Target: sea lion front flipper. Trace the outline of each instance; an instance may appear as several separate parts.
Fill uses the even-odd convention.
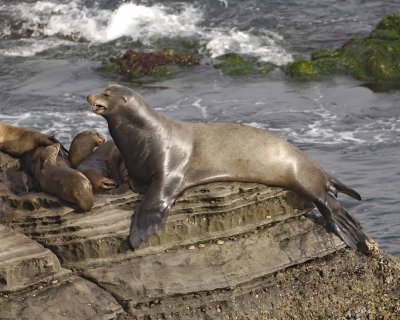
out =
[[[179,194],[182,179],[177,177],[165,177],[153,181],[146,193],[135,214],[131,225],[130,234],[130,243],[134,249],[138,248],[141,242],[145,241],[163,225],[168,215],[170,208]]]

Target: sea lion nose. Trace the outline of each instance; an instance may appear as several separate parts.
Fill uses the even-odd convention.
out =
[[[93,96],[92,95],[88,95],[87,98],[87,100],[90,104],[92,102]]]

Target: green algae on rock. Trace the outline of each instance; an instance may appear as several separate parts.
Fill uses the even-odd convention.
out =
[[[355,79],[367,81],[380,82],[393,82],[400,81],[400,15],[393,14],[385,17],[378,24],[368,37],[357,39],[352,39],[343,44],[341,48],[333,50],[322,49],[314,52],[311,56],[311,60],[298,60],[289,64],[284,68],[286,73],[294,78],[302,80],[312,80],[319,79],[324,76],[339,73],[351,74]]]
[[[178,71],[178,68],[189,67],[199,64],[200,62],[199,58],[191,54],[178,53],[172,50],[168,50],[161,52],[137,52],[133,50],[127,50],[127,51],[119,55],[110,58],[111,64],[106,64],[101,67],[100,70],[106,73],[118,73],[128,80],[133,80],[145,77],[154,78],[158,78],[170,76],[174,74]]]
[[[214,68],[219,69],[226,75],[235,76],[242,76],[254,74],[260,74],[264,75],[270,72],[276,68],[273,65],[269,63],[259,61],[259,59],[255,57],[245,57],[240,55],[236,53],[228,53],[215,58],[219,62],[214,64]]]

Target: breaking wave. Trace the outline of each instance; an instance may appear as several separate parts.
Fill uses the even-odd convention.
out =
[[[26,56],[33,55],[55,46],[65,44],[66,40],[101,44],[125,37],[148,46],[160,39],[193,38],[200,42],[207,50],[212,57],[231,52],[241,53],[256,56],[265,61],[280,65],[284,64],[292,60],[292,56],[279,44],[284,40],[279,34],[266,30],[238,30],[234,28],[210,27],[204,26],[205,21],[203,9],[198,6],[180,3],[174,3],[169,6],[161,4],[155,4],[151,6],[129,2],[121,4],[113,10],[95,7],[86,7],[82,0],[76,0],[66,3],[59,3],[48,1],[38,1],[33,4],[29,3],[20,3],[0,6],[0,13],[10,18],[1,24],[0,38],[9,38],[24,41],[26,45],[20,45],[10,49],[1,49],[1,54]],[[26,39],[35,39],[29,44]]]

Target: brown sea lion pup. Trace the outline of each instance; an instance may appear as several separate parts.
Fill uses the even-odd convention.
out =
[[[137,247],[163,225],[173,203],[184,190],[192,186],[217,181],[253,182],[290,189],[307,199],[313,202],[327,221],[330,228],[345,242],[351,247],[366,252],[370,252],[368,236],[363,232],[359,222],[348,213],[335,198],[337,192],[341,192],[361,201],[360,195],[331,176],[302,152],[284,139],[270,132],[245,125],[215,123],[211,124],[179,122],[157,112],[137,93],[126,87],[112,84],[102,93],[88,96],[87,99],[94,112],[107,119],[109,131],[123,157],[130,177],[135,185],[144,188],[146,192],[132,221],[130,236],[130,242],[133,248]]]
[[[91,183],[83,174],[76,170],[68,167],[58,166],[56,164],[60,146],[59,144],[53,144],[53,145],[43,148],[35,159],[34,168],[35,178],[39,181],[41,189],[43,191],[56,196],[63,200],[77,205],[80,210],[85,212],[90,210],[93,205],[93,195]]]
[[[48,146],[56,143],[60,143],[57,139],[52,136],[46,135],[34,130],[12,126],[4,123],[0,123],[0,150],[12,156],[17,157],[36,148],[40,146]],[[62,149],[67,152],[65,148],[60,144]]]
[[[129,179],[126,173],[124,177],[123,171],[124,169],[123,159],[117,148],[112,140],[105,143],[94,150],[92,154],[80,163],[76,169],[81,172],[91,181],[94,191],[110,191],[114,189],[113,194],[120,194],[126,192],[129,187],[128,185]]]
[[[71,144],[69,152],[69,159],[72,167],[77,168],[80,163],[89,156],[93,153],[93,149],[105,143],[106,139],[97,132],[98,131],[92,130],[87,130],[81,132],[75,136]]]

